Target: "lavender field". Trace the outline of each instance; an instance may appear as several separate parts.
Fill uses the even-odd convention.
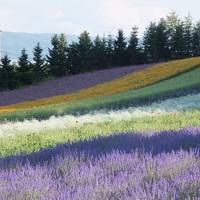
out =
[[[96,0],[82,1],[78,0],[40,1],[28,1],[0,0],[0,138],[0,200],[200,200],[200,25],[199,14],[200,2],[156,0]]]
[[[200,128],[190,127],[176,131],[171,131],[119,134],[108,137],[103,137],[81,142],[61,145],[51,149],[44,149],[39,152],[28,155],[13,156],[0,159],[0,189],[1,199],[61,199],[66,200],[77,199],[81,200],[92,199],[133,199],[162,200],[169,199],[176,200],[200,198],[200,165],[199,152]]]
[[[0,106],[5,105],[13,104],[24,101],[31,100],[59,95],[65,94],[86,88],[118,78],[128,74],[135,71],[149,67],[149,65],[142,65],[134,66],[136,65],[133,66],[116,68],[91,72],[83,74],[74,75],[63,77],[63,78],[46,81],[37,85],[28,86],[24,88],[18,89],[11,91],[0,91]]]

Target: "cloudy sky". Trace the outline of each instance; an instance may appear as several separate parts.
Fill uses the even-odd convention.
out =
[[[47,33],[49,32],[54,33],[58,33],[62,32],[72,34],[78,34],[84,30],[88,30],[92,35],[101,34],[115,34],[117,29],[122,28],[127,33],[129,33],[132,26],[137,25],[140,29],[141,33],[143,31],[145,26],[152,20],[157,20],[161,17],[165,16],[172,10],[176,11],[181,16],[186,16],[189,12],[193,16],[194,20],[200,19],[200,0],[0,0],[0,30],[6,31],[19,32]]]

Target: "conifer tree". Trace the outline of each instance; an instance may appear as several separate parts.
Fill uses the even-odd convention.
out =
[[[172,58],[184,58],[185,56],[185,50],[184,35],[183,36],[184,31],[184,27],[183,22],[180,22],[180,24],[176,26],[176,29],[174,34],[172,38]]]
[[[15,80],[15,74],[14,67],[11,63],[11,61],[7,55],[6,55],[1,59],[0,74],[0,89],[14,89],[17,85],[16,86],[17,82]]]
[[[108,35],[107,43],[106,47],[105,51],[106,49],[106,62],[108,67],[109,67],[113,66],[114,60],[114,43],[113,39],[111,35]]]
[[[200,56],[200,22],[198,22],[193,29],[192,38],[192,55],[195,56]]]
[[[80,35],[78,44],[79,62],[80,71],[83,72],[89,71],[92,70],[92,61],[91,63],[92,57],[92,49],[93,45],[89,34],[87,31],[85,31]]]
[[[33,52],[34,58],[33,56],[33,61],[34,61],[32,65],[33,72],[34,76],[34,80],[39,81],[44,79],[46,75],[46,68],[45,59],[43,57],[42,52],[43,54],[43,49],[41,48],[39,42],[34,49]]]
[[[26,73],[31,71],[30,63],[28,59],[28,54],[26,53],[26,49],[22,49],[21,54],[20,58],[19,56],[18,64],[19,66],[18,71],[22,73]]]
[[[68,50],[68,59],[69,73],[72,74],[77,74],[81,72],[80,64],[80,60],[79,49],[78,43],[74,42],[73,43],[69,45]]]
[[[106,43],[105,38],[101,38],[98,36],[97,36],[94,41],[94,43],[92,49],[92,62],[93,70],[98,69],[106,68]]]
[[[33,81],[33,76],[32,72],[31,65],[28,59],[28,54],[27,54],[25,49],[22,49],[21,54],[21,55],[18,60],[17,76],[20,84],[23,85],[28,85],[32,83]]]
[[[151,22],[144,35],[143,42],[144,47],[144,51],[147,63],[148,62],[157,62],[159,59],[159,55],[157,45],[157,27],[156,23],[153,23]]]
[[[179,17],[176,13],[177,12],[172,12],[166,17],[165,21],[167,32],[166,31],[167,35],[167,44],[169,51],[169,56],[170,58],[174,58],[173,52],[174,40],[177,29],[177,27],[181,22],[180,18]]]
[[[68,47],[67,46],[67,40],[65,35],[63,34],[62,33],[59,37],[59,58],[58,56],[59,62],[58,72],[57,75],[59,76],[63,76],[67,74],[68,72],[69,74],[68,64],[68,60],[67,62],[68,57],[67,52]]]
[[[185,19],[183,23],[184,27],[183,37],[185,48],[184,53],[186,57],[192,56],[192,38],[193,24],[192,19],[190,15],[188,15]]]
[[[168,37],[166,24],[164,20],[165,19],[161,19],[157,25],[156,36],[156,45],[158,56],[157,55],[158,59],[157,57],[158,60],[163,60],[161,61],[169,59],[170,55],[170,49],[168,45]]]
[[[57,34],[52,37],[51,42],[52,48],[47,51],[49,51],[49,55],[46,56],[48,64],[48,74],[51,76],[56,76],[59,64],[59,38]]]
[[[126,47],[127,44],[126,39],[124,35],[124,34],[123,30],[118,30],[118,34],[115,41],[114,42],[114,61],[116,66],[122,66],[127,64],[127,60]]]
[[[128,45],[127,50],[128,64],[130,65],[135,64],[137,63],[139,58],[138,59],[139,55],[139,44],[138,33],[138,29],[137,27],[133,27],[132,30]]]

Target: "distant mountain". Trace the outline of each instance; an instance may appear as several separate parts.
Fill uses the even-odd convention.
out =
[[[33,33],[23,33],[7,32],[3,32],[2,35],[2,39],[0,42],[0,44],[2,40],[2,54],[8,54],[8,55],[12,60],[16,60],[20,55],[21,50],[25,47],[29,55],[29,58],[32,59],[32,52],[35,45],[39,42],[44,50],[44,54],[47,54],[48,50],[48,48],[52,45],[50,44],[51,38],[54,34],[52,33],[43,33],[39,34]],[[79,38],[75,35],[66,34],[66,36],[69,44],[70,43],[73,41],[77,41],[78,39]]]

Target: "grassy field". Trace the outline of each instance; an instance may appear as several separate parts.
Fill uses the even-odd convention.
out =
[[[66,95],[61,95],[37,100],[33,101],[28,101],[15,104],[6,106],[0,106],[0,112],[9,112],[14,111],[20,109],[24,109],[60,103],[67,102],[89,98],[94,97],[102,96],[106,96],[121,92],[124,92],[129,90],[143,87],[179,74],[191,69],[195,67],[200,64],[200,57],[196,57],[194,58],[184,59],[173,61],[165,62],[167,63],[156,64],[150,67],[128,75],[118,79],[111,81],[86,89],[81,90],[77,92]]]
[[[200,65],[191,66],[192,61],[199,62],[200,57],[187,60],[175,61],[163,64],[154,65],[151,70],[143,71],[144,75],[138,78],[132,74],[112,82],[97,86],[95,89],[82,90],[88,93],[81,96],[81,92],[74,95],[75,100],[59,103],[66,98],[54,97],[49,101],[49,106],[44,106],[48,101],[41,100],[35,104],[19,104],[27,106],[18,108],[14,106],[14,112],[9,106],[9,112],[0,113],[0,199],[4,200],[29,199],[33,200],[48,199],[70,200],[117,199],[147,199],[151,200],[160,199],[180,200],[200,198],[200,91]],[[177,68],[172,70],[172,63],[176,63]],[[156,68],[164,70],[154,73]],[[171,78],[165,80],[164,76],[168,78],[167,73]],[[183,69],[178,70],[182,65]],[[146,83],[149,86],[143,87]]]
[[[15,136],[0,138],[0,156],[13,155],[23,153],[30,153],[34,151],[38,151],[43,148],[48,147],[53,147],[58,144],[62,144],[68,142],[90,139],[98,136],[102,136],[111,135],[115,133],[124,132],[134,132],[141,131],[143,132],[151,130],[153,131],[166,130],[173,130],[190,126],[200,126],[200,111],[194,110],[195,111],[177,113],[177,114],[172,113],[164,115],[152,117],[146,117],[117,121],[113,121],[111,120],[106,122],[94,124],[90,123],[79,126],[69,128],[65,129],[49,130],[44,130],[36,133],[34,132],[26,134],[27,133],[19,134]]]
[[[164,99],[175,96],[180,96],[186,94],[195,93],[200,91],[200,66],[190,71],[164,81],[142,88],[128,91],[129,92],[119,93],[114,95],[103,97],[94,98],[66,103],[54,105],[55,106],[46,106],[38,108],[26,109],[12,112],[8,113],[0,113],[0,121],[8,120],[11,121],[29,119],[35,118],[36,119],[46,119],[52,116],[58,116],[68,114],[83,114],[91,111],[92,110],[106,109],[107,110],[115,109],[115,110],[131,106],[137,105],[148,104],[154,101]]]

